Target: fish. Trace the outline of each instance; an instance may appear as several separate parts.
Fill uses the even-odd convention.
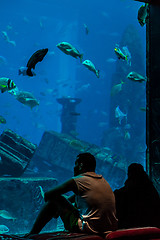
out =
[[[5,57],[1,56],[0,57],[0,65],[3,65],[1,64],[6,65],[7,61]]]
[[[6,124],[6,119],[2,116],[0,114],[0,124],[3,123],[1,124]]]
[[[9,43],[14,46],[16,46],[16,42],[14,41],[9,40],[8,43]]]
[[[19,91],[18,87],[16,86],[14,89],[10,90],[8,90],[8,94],[9,92],[10,94],[15,96],[15,94],[16,96]]]
[[[7,30],[12,30],[13,28],[9,23],[7,26]]]
[[[75,140],[71,140],[69,144],[73,147],[77,148],[78,150],[81,149],[82,151],[86,149],[86,147],[83,143],[82,144],[80,140],[74,139]]]
[[[126,140],[130,140],[131,139],[131,135],[130,135],[129,131],[126,130],[124,134],[124,139]]]
[[[130,72],[127,76],[127,78],[133,81],[135,81],[140,82],[140,83],[145,81],[146,83],[147,79],[146,78],[136,72]]]
[[[22,73],[23,76],[27,76],[28,74],[27,73],[27,69],[29,68],[25,67],[20,67],[18,71],[18,74],[21,75]],[[32,75],[35,76],[36,75],[34,71],[31,69]]]
[[[48,51],[48,55],[51,56],[55,55],[55,52],[53,51]]]
[[[121,83],[114,85],[111,90],[111,96],[113,96],[120,92],[121,90],[122,92],[122,86],[124,83],[122,80]]]
[[[5,225],[0,225],[0,234],[3,234],[9,232],[9,228]]]
[[[118,59],[121,59],[128,62],[126,63],[129,64],[131,67],[131,55],[127,47],[127,46],[122,47],[123,51],[120,49],[118,45],[116,45],[116,47],[114,49],[115,54],[117,55]]]
[[[146,4],[141,6],[138,11],[138,15],[137,18],[139,23],[142,27],[146,24],[146,20],[148,16],[148,5],[146,2]]]
[[[48,52],[48,48],[44,48],[46,49],[41,49],[36,51],[30,58],[28,61],[27,66],[27,70],[26,72],[28,76],[33,76],[33,74],[31,70],[32,68],[35,69],[35,65],[39,62],[41,62],[47,53]]]
[[[125,47],[122,47],[124,53],[127,57],[127,63],[130,67],[131,65],[131,52],[130,54],[129,50],[127,46],[123,46]]]
[[[121,124],[122,119],[126,118],[126,122],[127,120],[127,114],[123,113],[120,109],[118,105],[115,110],[115,116],[118,120],[119,124]]]
[[[89,31],[88,27],[85,23],[84,26],[86,35],[88,35]]]
[[[36,106],[39,105],[39,101],[34,97],[32,93],[24,91],[19,91],[15,96],[16,99],[23,104],[29,106],[31,109]]]
[[[85,84],[81,86],[81,87],[76,90],[79,91],[87,90],[90,86],[89,82],[88,84]]]
[[[8,32],[2,31],[3,38],[4,38],[7,43],[9,40],[9,38],[7,33]]]
[[[43,190],[42,186],[39,185],[40,191],[42,197],[43,199],[45,195]]]
[[[70,115],[75,116],[80,116],[80,113],[76,112],[70,112]]]
[[[15,41],[11,41],[8,36],[7,32],[3,31],[2,30],[3,37],[5,40],[7,42],[14,46],[16,46],[16,45]]]
[[[74,47],[69,43],[67,42],[61,42],[56,45],[60,50],[66,54],[71,56],[77,59],[79,57],[81,62],[82,62],[83,56],[83,54],[79,54],[81,53]]]
[[[126,60],[127,62],[127,57],[121,50],[117,45],[114,49],[115,54],[117,55],[118,59]]]
[[[113,63],[117,61],[117,60],[113,58],[109,58],[105,61],[108,63]]]
[[[99,74],[100,71],[98,69],[97,71],[93,63],[89,60],[86,60],[82,62],[83,65],[91,71],[95,73],[98,78],[100,77]]]
[[[140,107],[140,109],[141,111],[146,112],[146,107]]]
[[[16,218],[13,217],[8,211],[4,210],[0,210],[0,217],[11,220],[15,220]]]
[[[0,87],[1,93],[5,93],[3,92],[11,90],[17,87],[16,86],[16,85],[10,78],[2,77],[0,79]]]

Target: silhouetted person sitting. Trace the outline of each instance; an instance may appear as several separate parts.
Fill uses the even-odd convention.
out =
[[[153,184],[144,170],[143,166],[141,164],[133,163],[128,168],[128,178],[125,183],[125,186],[119,189],[114,191],[115,196],[116,200],[116,207],[118,222],[118,229],[127,228],[140,227],[151,226],[160,227],[160,199],[158,193],[153,185]]]
[[[82,153],[77,156],[75,163],[74,172],[74,177],[60,185],[45,193],[44,199],[46,203],[44,207],[40,212],[29,234],[26,235],[26,237],[33,234],[38,234],[42,229],[52,218],[60,216],[64,224],[65,229],[71,232],[82,232],[94,234],[104,234],[117,229],[117,220],[115,216],[115,199],[114,194],[111,189],[108,183],[102,176],[95,173],[96,161],[93,155],[89,153]],[[63,194],[64,194],[70,191],[74,192],[74,195],[67,199]],[[75,205],[71,204],[75,201]]]

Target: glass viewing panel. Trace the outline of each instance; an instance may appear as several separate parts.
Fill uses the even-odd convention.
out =
[[[128,166],[135,161],[145,166],[146,134],[146,72],[145,65],[146,58],[145,54],[146,48],[146,26],[139,22],[137,18],[139,8],[144,4],[130,0],[114,0],[110,1],[102,0],[60,0],[20,0],[11,1],[7,0],[1,3],[0,13],[1,23],[0,82],[2,91],[0,100],[1,142],[5,141],[4,131],[11,131],[12,138],[8,137],[3,148],[7,145],[14,149],[16,144],[27,145],[32,142],[33,148],[28,158],[24,158],[19,171],[18,167],[3,169],[0,174],[7,179],[14,177],[26,178],[33,181],[32,187],[36,184],[32,191],[42,204],[41,196],[42,190],[47,190],[54,184],[43,183],[34,183],[34,177],[56,178],[56,184],[65,180],[73,175],[73,165],[77,154],[88,151],[94,154],[97,160],[97,172],[101,172],[108,181],[113,189],[121,187],[124,183]],[[13,152],[6,146],[8,152],[26,154],[22,146]],[[25,219],[25,223],[17,232],[27,231],[27,224],[30,220]],[[8,160],[1,154],[1,164]],[[19,201],[24,211],[25,206]],[[10,225],[10,232],[15,232]],[[12,223],[5,222],[7,227]],[[21,159],[21,155],[16,155]]]

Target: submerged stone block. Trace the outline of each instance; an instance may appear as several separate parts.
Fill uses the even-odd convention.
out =
[[[97,146],[80,140],[81,139],[76,139],[68,135],[61,134],[53,131],[46,131],[43,135],[39,145],[30,163],[33,164],[39,168],[39,174],[43,174],[44,170],[45,169],[51,172],[54,177],[58,178],[59,181],[64,181],[69,177],[73,177],[73,170],[76,157],[79,153],[89,152],[95,156],[97,160],[97,167],[96,171],[104,176],[109,182],[113,188],[121,187],[124,182],[126,175],[126,168],[125,163],[123,160],[112,154],[111,149],[103,148]]]
[[[0,176],[7,175],[15,177],[17,177],[21,176],[27,167],[37,147],[35,144],[33,144],[12,131],[8,129],[4,131],[0,137],[0,155],[1,159],[0,164]]]
[[[0,198],[0,225],[4,225],[8,227],[10,234],[15,234],[26,233],[30,231],[32,226],[39,211],[44,203],[44,200],[41,193],[41,188],[45,192],[57,185],[57,180],[54,178],[0,178],[0,193],[1,191]],[[42,231],[51,231],[56,230],[56,224],[57,220],[53,219],[46,226]],[[2,211],[3,210],[7,211],[10,216],[6,218]]]

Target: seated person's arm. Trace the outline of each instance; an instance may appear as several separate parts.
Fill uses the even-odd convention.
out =
[[[54,199],[54,197],[64,194],[70,191],[72,191],[76,194],[78,191],[77,185],[76,184],[74,180],[72,179],[71,179],[67,181],[60,185],[59,185],[56,187],[45,193],[44,198],[45,202]]]

